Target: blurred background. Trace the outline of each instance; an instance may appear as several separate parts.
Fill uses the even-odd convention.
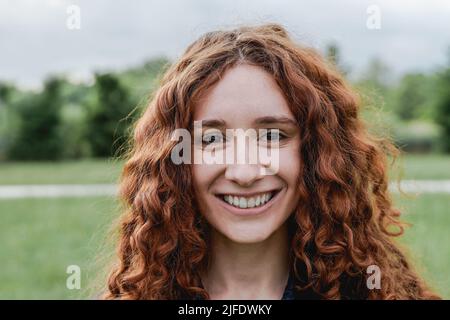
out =
[[[450,298],[450,154],[450,3],[446,1],[232,1],[175,1],[128,1],[0,0],[0,299],[83,299],[93,297],[90,290],[95,280],[104,276],[100,256],[108,256],[112,250],[104,239],[112,222],[120,213],[115,197],[116,183],[124,161],[119,159],[131,125],[145,106],[148,96],[156,89],[159,73],[181,55],[186,46],[206,31],[249,23],[277,22],[283,24],[299,43],[315,48],[340,70],[362,98],[362,115],[373,133],[392,138],[403,154],[389,172],[394,204],[403,211],[403,219],[412,224],[398,242],[406,248],[418,271],[442,297]],[[402,178],[403,195],[394,184],[396,178]]]

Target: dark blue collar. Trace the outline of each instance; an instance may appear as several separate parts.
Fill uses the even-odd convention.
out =
[[[285,290],[281,299],[282,300],[295,300],[295,294],[294,289],[295,291],[294,284],[294,278],[290,272],[287,284],[285,288]]]

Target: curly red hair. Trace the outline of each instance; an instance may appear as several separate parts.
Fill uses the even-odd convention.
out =
[[[217,82],[227,69],[239,63],[247,63],[261,67],[272,75],[282,90],[299,125],[300,131],[301,172],[298,192],[301,200],[289,219],[291,234],[291,264],[298,292],[309,292],[318,298],[333,299],[417,299],[438,298],[413,271],[405,256],[393,241],[393,237],[403,233],[403,225],[398,219],[400,212],[393,208],[388,188],[387,155],[398,156],[399,150],[386,138],[376,138],[369,133],[359,115],[359,100],[338,73],[311,49],[296,45],[282,26],[273,23],[254,27],[242,27],[229,31],[218,31],[207,33],[188,47],[183,56],[166,71],[159,88],[135,127],[132,145],[122,176],[120,193],[126,207],[120,226],[119,261],[109,277],[107,299],[171,299],[210,298],[201,284],[199,273],[207,264],[209,255],[208,224],[199,212],[191,183],[190,165],[175,165],[171,160],[171,151],[177,142],[170,139],[175,128],[191,128],[193,109],[201,94]],[[381,289],[369,290],[366,285],[367,269],[371,265],[377,265],[382,273]]]

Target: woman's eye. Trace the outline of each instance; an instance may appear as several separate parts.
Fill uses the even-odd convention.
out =
[[[202,141],[203,143],[208,145],[214,143],[221,143],[223,139],[222,140],[222,135],[219,133],[213,133],[209,134],[205,134],[203,137]]]
[[[267,129],[265,133],[260,136],[260,140],[270,142],[279,141],[285,137],[280,131],[279,129]]]

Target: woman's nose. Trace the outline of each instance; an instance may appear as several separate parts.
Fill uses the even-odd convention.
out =
[[[244,187],[250,186],[258,180],[262,178],[260,166],[256,164],[232,164],[227,166],[225,173],[225,178],[234,182]]]

